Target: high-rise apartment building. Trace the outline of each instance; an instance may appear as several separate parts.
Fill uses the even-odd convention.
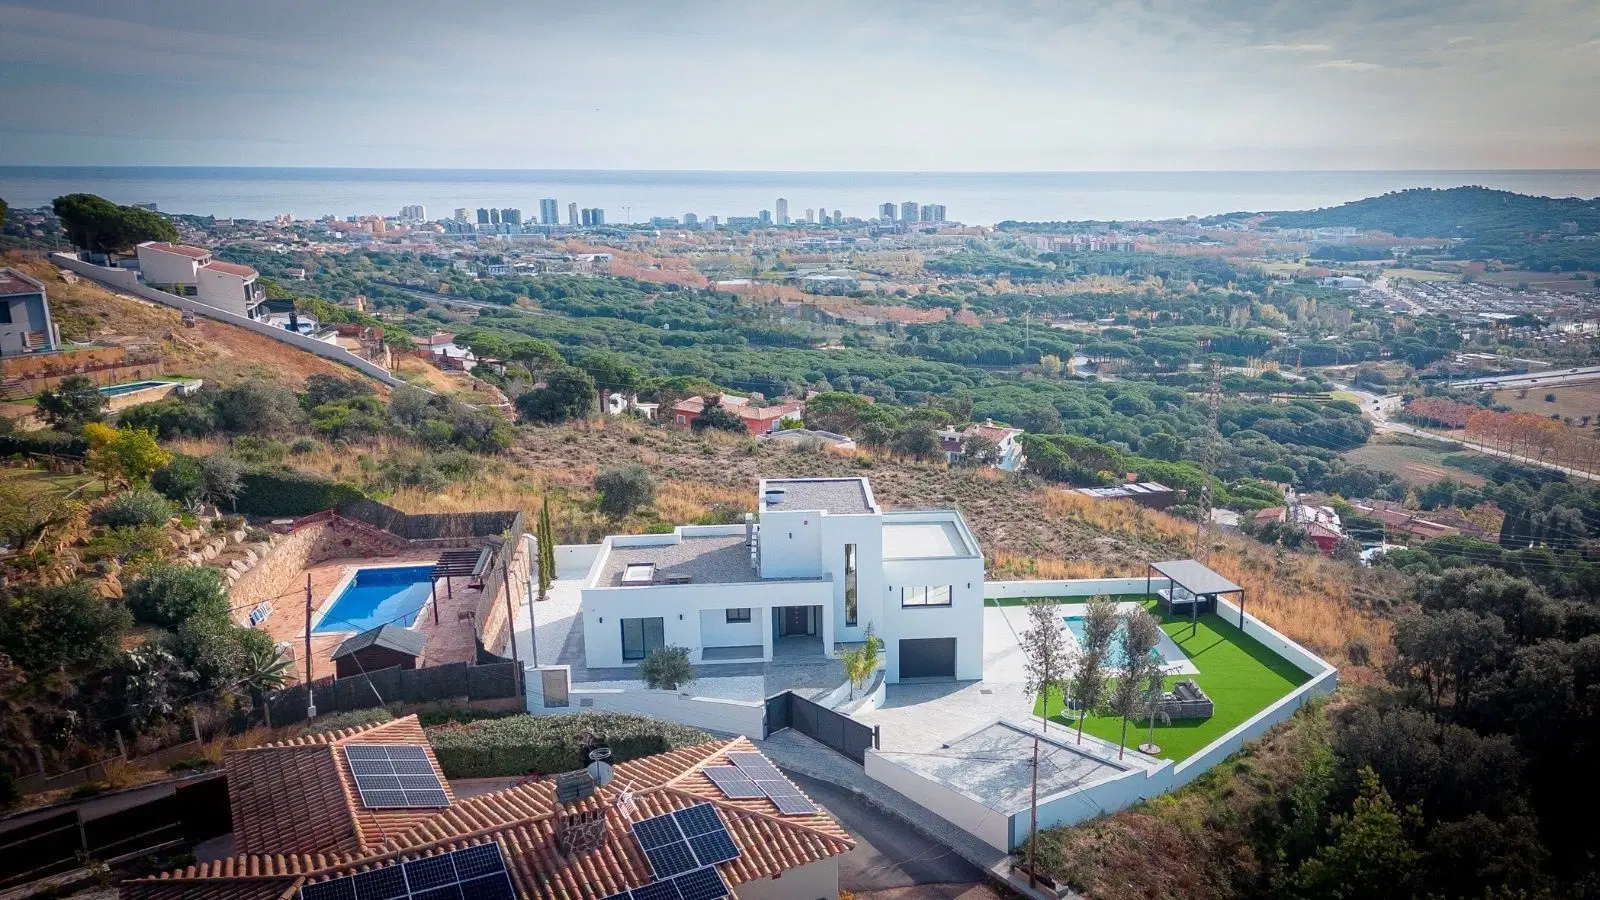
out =
[[[772,211],[763,209],[758,212],[758,220],[762,226],[769,226],[773,224],[773,216]]]
[[[904,223],[915,223],[919,221],[920,216],[919,203],[912,201],[905,201],[900,206],[900,221]]]
[[[503,224],[512,225],[520,225],[522,222],[522,217],[521,210],[516,208],[506,208],[501,211],[501,220]]]
[[[788,212],[788,199],[779,197],[776,202],[776,220],[779,225],[786,225],[790,224],[790,220]]]
[[[893,203],[883,203],[879,209],[879,218],[881,222],[888,223],[893,223],[896,219],[896,205]]]
[[[489,224],[498,226],[497,225],[501,224],[501,211],[497,208],[489,208]]]
[[[539,201],[540,217],[540,223],[544,225],[559,225],[559,205],[557,199],[542,199]]]
[[[477,223],[480,225],[490,225],[491,221],[499,219],[497,211],[479,207],[476,211]]]
[[[579,209],[576,202],[569,202],[568,207],[568,225],[575,227],[580,225]]]
[[[835,225],[843,224],[843,219],[841,210],[835,208],[832,213],[832,223]]]
[[[401,209],[399,217],[403,220],[415,221],[418,222],[426,220],[426,211],[424,205],[405,205]]]
[[[815,217],[815,208],[807,208],[805,212],[805,222],[809,224],[814,224],[816,220]]]
[[[936,223],[942,223],[946,221],[946,207],[941,204],[927,204],[922,209],[922,221]]]
[[[600,208],[585,208],[581,210],[581,224],[586,227],[593,227],[605,225],[604,210]]]
[[[708,230],[714,230],[719,227],[720,221],[719,216],[712,215],[707,217],[705,225]]]
[[[699,228],[699,217],[694,212],[687,212],[682,218],[682,224],[687,228]]]
[[[469,212],[468,208],[456,208],[454,211],[454,220],[458,223],[465,223],[469,221]]]

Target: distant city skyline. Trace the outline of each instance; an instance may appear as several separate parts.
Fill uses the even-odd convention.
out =
[[[1600,121],[1582,110],[1600,108],[1600,20],[1592,0],[1413,0],[1350,0],[1332,5],[1304,0],[1105,0],[1092,4],[1045,4],[1024,0],[831,0],[804,6],[700,0],[668,7],[632,0],[597,7],[481,0],[445,5],[404,0],[378,5],[283,0],[221,5],[193,0],[0,0],[0,165],[211,165],[780,171],[959,172],[1600,168]],[[582,89],[557,92],[541,79],[508,79],[500,67],[470,65],[471,60],[582,61]],[[703,86],[641,76],[641,62],[692,58],[697,79],[761,99],[755,104],[709,103]],[[817,66],[817,47],[849,66]]]

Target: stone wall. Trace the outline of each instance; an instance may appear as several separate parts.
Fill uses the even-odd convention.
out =
[[[485,596],[479,609],[478,634],[484,649],[491,653],[510,657],[509,645],[511,637],[508,614],[508,597],[512,608],[525,606],[533,544],[531,536],[519,541],[509,564],[509,578],[492,598]],[[494,564],[499,564],[498,555]]]
[[[367,559],[393,557],[403,548],[404,542],[337,518],[332,518],[306,524],[287,535],[273,535],[267,543],[247,545],[244,566],[236,559],[223,572],[229,587],[230,604],[238,621],[246,624],[251,608],[263,601],[279,602],[303,585],[306,568],[330,559],[347,558]],[[297,594],[291,601],[300,603]],[[198,564],[204,564],[210,560],[202,559]]]

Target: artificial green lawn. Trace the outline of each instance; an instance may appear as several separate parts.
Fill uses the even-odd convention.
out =
[[[1178,761],[1186,759],[1312,677],[1218,616],[1206,613],[1193,628],[1188,617],[1161,617],[1161,628],[1185,652],[1199,672],[1195,675],[1169,675],[1167,685],[1191,677],[1214,702],[1214,716],[1201,720],[1178,720],[1155,727],[1155,743],[1161,747],[1160,756]],[[1084,732],[1118,743],[1123,723],[1119,717],[1090,715],[1085,722]],[[1063,715],[1059,692],[1050,692],[1048,714],[1052,721],[1075,726],[1076,719]],[[1127,745],[1134,748],[1148,739],[1148,723],[1128,722]],[[1042,702],[1036,700],[1035,713],[1040,715]],[[1147,604],[1155,615],[1154,601]]]

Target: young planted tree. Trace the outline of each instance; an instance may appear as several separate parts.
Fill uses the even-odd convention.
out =
[[[1072,669],[1071,696],[1078,704],[1079,710],[1077,740],[1081,745],[1084,721],[1091,711],[1099,707],[1105,695],[1107,683],[1106,661],[1117,628],[1118,618],[1115,604],[1105,596],[1095,596],[1086,605],[1083,624],[1084,631]]]
[[[1157,665],[1152,666],[1145,683],[1142,714],[1148,723],[1147,742],[1138,748],[1143,752],[1153,755],[1160,752],[1159,746],[1155,744],[1154,733],[1158,718],[1163,725],[1170,723],[1170,718],[1162,708],[1162,701],[1165,695],[1165,682],[1164,659],[1159,659],[1159,651],[1155,651],[1158,657]]]
[[[1160,672],[1160,657],[1156,649],[1160,634],[1160,629],[1154,618],[1142,607],[1133,607],[1117,617],[1119,624],[1116,630],[1115,644],[1121,652],[1122,660],[1112,687],[1110,707],[1123,719],[1119,741],[1119,759],[1123,758],[1129,720],[1138,718],[1148,700],[1147,691],[1152,671]]]
[[[852,686],[851,699],[853,699],[855,690],[864,687],[878,667],[880,642],[874,633],[873,626],[868,622],[864,643],[844,653],[842,658],[847,676]]]
[[[543,497],[539,519],[536,530],[536,541],[538,552],[538,596],[540,600],[546,599],[554,575],[553,532],[550,516],[548,496]]]
[[[668,646],[658,648],[650,653],[639,665],[640,675],[650,689],[677,690],[688,685],[698,678],[690,661],[688,648]]]
[[[1043,702],[1047,708],[1051,692],[1063,694],[1073,665],[1073,649],[1066,640],[1063,631],[1064,624],[1057,606],[1042,597],[1030,602],[1027,607],[1028,626],[1021,636],[1021,645],[1025,658],[1025,689],[1028,694],[1044,697]],[[1048,715],[1043,729],[1048,732]]]

